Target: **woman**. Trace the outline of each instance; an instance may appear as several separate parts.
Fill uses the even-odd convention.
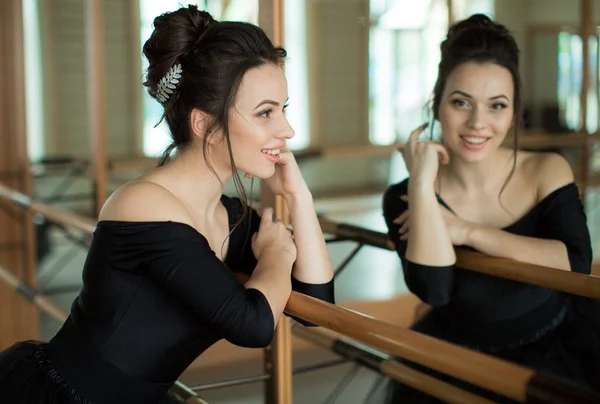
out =
[[[570,166],[560,155],[525,152],[503,146],[506,135],[512,127],[516,138],[522,104],[517,45],[505,27],[482,15],[475,15],[454,25],[441,45],[441,59],[433,100],[433,115],[441,123],[442,144],[418,139],[425,126],[415,130],[402,150],[410,178],[387,189],[383,202],[383,209],[390,236],[402,261],[406,283],[411,291],[433,308],[413,326],[417,331],[539,370],[544,370],[591,387],[598,387],[600,380],[600,312],[597,301],[568,295],[553,290],[467,271],[455,266],[454,246],[464,246],[485,254],[563,270],[590,274],[592,253],[586,218]],[[392,382],[388,390],[387,403],[439,403],[427,395]],[[431,372],[441,378],[469,388],[465,383]],[[504,403],[500,396],[487,394],[491,398]]]
[[[240,22],[217,22],[207,13],[192,6],[156,17],[154,32],[142,49],[149,62],[145,87],[164,106],[164,115],[174,141],[158,168],[116,190],[102,209],[83,273],[83,289],[73,304],[70,317],[50,343],[26,342],[17,344],[0,355],[0,403],[156,403],[163,400],[169,387],[196,357],[221,338],[244,347],[263,347],[268,345],[292,289],[333,303],[333,272],[308,188],[291,153],[285,150],[286,141],[294,134],[285,117],[287,86],[282,68],[286,51],[273,45],[258,27]],[[248,207],[237,170],[265,180],[274,192],[285,196],[294,229],[294,239],[282,223],[272,220],[272,209],[264,209],[262,217]],[[233,177],[241,198],[230,198],[222,195],[224,183]],[[234,270],[251,276],[244,286],[237,281]],[[166,161],[174,147],[178,151],[172,160]]]

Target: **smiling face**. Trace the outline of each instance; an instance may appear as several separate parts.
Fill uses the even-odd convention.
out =
[[[285,148],[286,140],[294,137],[294,132],[287,120],[284,112],[287,100],[287,81],[281,68],[272,64],[264,64],[245,73],[237,93],[235,105],[230,111],[229,130],[234,160],[238,169],[252,175],[263,179],[271,177],[275,171],[275,164],[280,160],[279,151]]]
[[[438,114],[445,143],[452,155],[466,162],[471,163],[482,161],[495,152],[502,143],[513,122],[514,112],[514,84],[510,71],[503,67],[493,63],[475,63],[469,62],[456,67],[448,76],[439,107]]]

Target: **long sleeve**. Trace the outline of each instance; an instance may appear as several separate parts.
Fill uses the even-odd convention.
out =
[[[593,257],[590,234],[587,225],[587,219],[582,202],[576,185],[572,183],[554,191],[541,202],[540,232],[539,237],[561,241],[566,245],[568,256],[572,271],[585,274],[591,274],[591,265]]]
[[[178,300],[198,317],[199,321],[206,322],[218,335],[234,344],[246,347],[263,347],[269,344],[273,336],[274,320],[268,301],[260,291],[246,288],[238,282],[232,271],[216,257],[204,236],[185,224],[171,223],[167,226],[163,224],[151,225],[146,224],[142,243],[131,242],[131,247],[119,250],[124,256],[117,260],[126,263],[128,254],[134,254],[136,259],[142,256],[143,267],[149,277],[162,287],[172,293],[174,299]]]
[[[420,298],[422,301],[433,306],[442,306],[446,304],[450,301],[452,294],[454,279],[454,266],[440,266],[440,267],[420,265],[406,259],[407,241],[400,239],[399,231],[400,226],[392,222],[408,208],[408,203],[400,199],[400,196],[407,195],[408,189],[408,179],[402,182],[389,187],[386,191],[383,198],[383,213],[386,224],[388,228],[388,235],[396,247],[396,251],[401,260],[405,281],[410,291]]]
[[[252,251],[250,241],[253,234],[258,231],[261,219],[259,214],[253,209],[251,209],[248,215],[236,230],[239,234],[238,239],[240,243],[239,246],[240,251],[239,258],[233,268],[236,271],[251,275],[257,264],[257,261]],[[292,275],[292,290],[315,298],[330,303],[335,304],[334,289],[334,283],[333,279],[327,283],[321,284],[311,284],[305,283],[296,279]],[[292,316],[297,321],[306,326],[313,326],[313,324]],[[241,201],[236,198],[232,198],[240,207]]]

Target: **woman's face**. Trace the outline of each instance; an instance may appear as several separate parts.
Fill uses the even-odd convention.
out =
[[[275,171],[275,164],[280,160],[279,152],[286,147],[286,140],[294,137],[294,132],[287,120],[284,112],[287,100],[287,81],[281,68],[272,64],[264,64],[245,73],[237,93],[234,107],[230,110],[229,129],[233,157],[237,168],[244,172],[263,179],[271,177]]]
[[[512,76],[509,70],[499,65],[492,63],[477,63],[469,62],[458,66],[449,74],[441,100],[438,115],[445,144],[454,158],[458,158],[467,163],[475,163],[485,159],[497,150],[504,140],[513,122],[514,112],[514,86]]]

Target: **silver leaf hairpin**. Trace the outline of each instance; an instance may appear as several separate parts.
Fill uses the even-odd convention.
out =
[[[160,80],[157,89],[157,97],[160,102],[164,104],[170,97],[170,94],[173,94],[175,90],[181,76],[182,71],[181,64],[177,64],[172,66],[165,76]]]

